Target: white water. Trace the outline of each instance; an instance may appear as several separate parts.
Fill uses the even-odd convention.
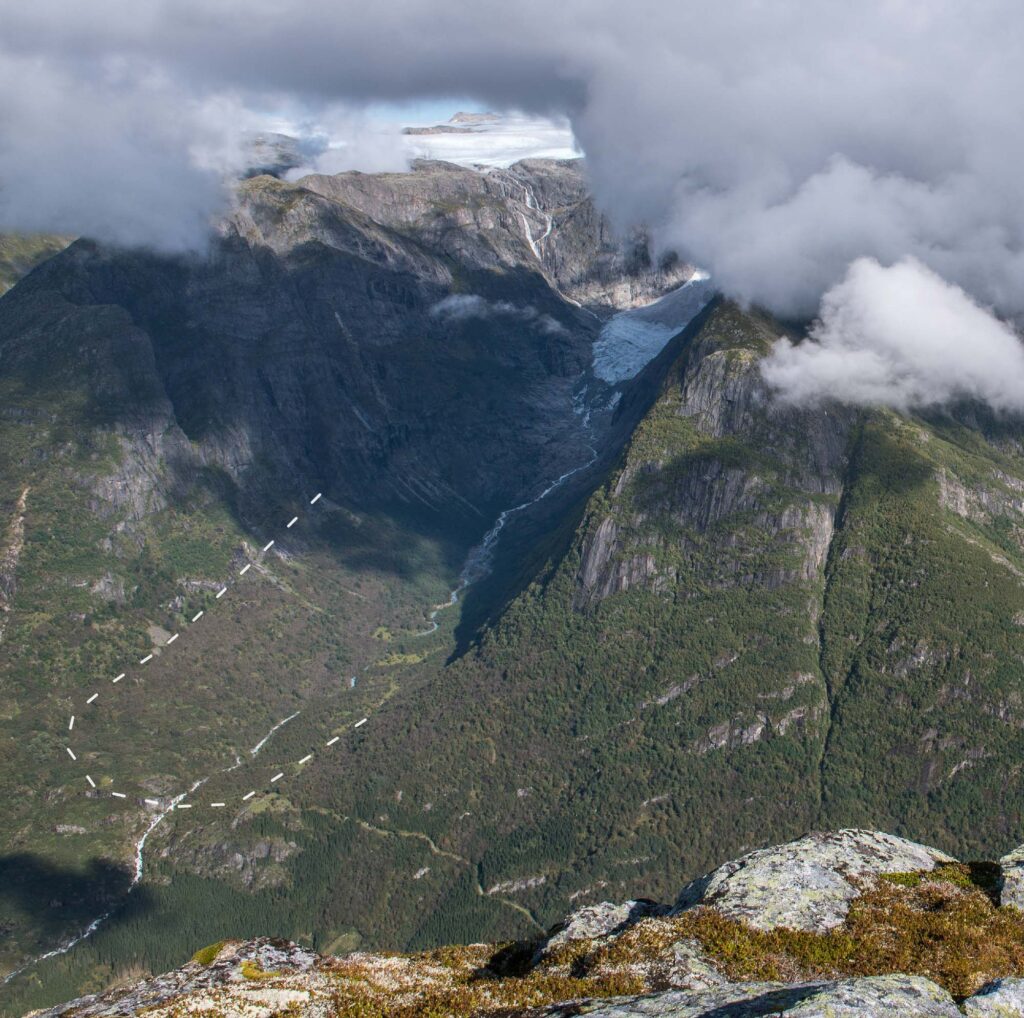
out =
[[[298,711],[279,722],[273,726],[264,738],[259,741],[256,746],[250,750],[250,754],[255,757],[277,730],[279,729],[299,715],[302,711]]]
[[[501,532],[512,516],[540,502],[571,477],[592,465],[597,458],[597,451],[591,447],[591,456],[588,461],[562,474],[534,498],[501,512],[494,525],[484,536],[480,544],[470,550],[462,569],[458,585],[452,590],[447,601],[435,606],[428,616],[430,627],[413,635],[425,636],[435,632],[439,626],[436,620],[438,613],[456,604],[461,593],[472,584],[488,575],[492,567],[494,551]]]
[[[140,882],[144,874],[144,851],[147,840],[160,823],[187,797],[204,785],[210,779],[209,775],[194,782],[186,792],[173,797],[165,808],[155,814],[135,845],[134,852],[134,873],[126,893],[130,894]],[[9,973],[0,981],[0,985],[6,984],[23,972],[41,962],[67,953],[80,943],[94,934],[99,927],[120,908],[124,901],[91,921],[83,931],[60,946],[36,957]],[[255,756],[277,729],[297,716],[297,712],[273,727],[250,753]],[[231,773],[243,764],[243,759],[236,755],[235,762],[217,773]]]

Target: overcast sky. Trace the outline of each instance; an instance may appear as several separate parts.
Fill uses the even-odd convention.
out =
[[[1024,6],[1014,0],[723,0],[714,4],[684,0],[521,0],[514,4],[484,0],[382,0],[376,3],[311,0],[0,0],[0,227],[55,230],[168,248],[196,245],[225,199],[220,175],[237,162],[241,133],[282,117],[293,123],[331,123],[358,136],[368,103],[430,103],[457,95],[489,107],[568,116],[584,150],[598,202],[620,223],[646,222],[656,239],[706,268],[727,293],[791,316],[810,316],[857,258],[874,258],[885,268],[909,256],[983,303],[1010,314],[1024,313],[1024,120],[1018,107],[1024,90]]]

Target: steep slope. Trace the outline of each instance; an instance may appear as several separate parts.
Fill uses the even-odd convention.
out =
[[[238,205],[206,257],[171,259],[76,242],[22,280],[0,300],[0,670],[7,696],[0,723],[5,790],[12,804],[0,823],[8,969],[69,938],[118,901],[138,871],[143,837],[154,854],[167,827],[170,800],[199,781],[263,785],[274,772],[253,750],[283,718],[268,748],[327,736],[397,693],[407,672],[429,677],[450,650],[450,632],[421,637],[427,612],[455,586],[466,555],[504,510],[532,499],[622,441],[607,406],[612,390],[590,375],[590,347],[601,322],[563,297],[525,222],[547,216],[534,198],[459,167],[430,164],[413,173],[375,181],[383,202],[326,197],[311,186],[257,176],[240,185]],[[204,845],[186,863],[234,879],[239,898],[291,878],[284,862],[301,849],[252,808],[233,842],[237,812],[211,823],[212,852]],[[657,293],[686,275],[638,266],[636,284]],[[551,215],[545,250],[577,242]],[[586,240],[587,258],[614,257],[614,243],[602,227],[604,241]],[[323,890],[331,875],[322,859],[310,886]],[[343,821],[331,818],[323,836],[335,837]],[[550,170],[578,183],[579,169]],[[494,192],[476,204],[481,181]],[[585,256],[571,256],[586,276]]]
[[[71,242],[72,238],[37,234],[0,234],[0,296],[33,268],[43,261],[62,250]]]
[[[544,924],[571,903],[640,881],[645,893],[660,896],[681,867],[696,874],[718,857],[827,822],[834,824],[883,816],[896,829],[958,851],[987,852],[1018,832],[1020,730],[1014,721],[1022,646],[1019,599],[1022,570],[1020,422],[991,422],[971,409],[925,419],[831,407],[803,410],[778,404],[765,389],[757,364],[779,327],[723,303],[694,325],[655,405],[636,431],[620,466],[588,503],[575,534],[472,652],[446,669],[443,678],[388,706],[345,764],[359,792],[345,806],[384,829],[419,833],[465,860],[486,894],[512,899]],[[452,935],[476,937],[468,885],[417,930],[409,944],[428,944]]]

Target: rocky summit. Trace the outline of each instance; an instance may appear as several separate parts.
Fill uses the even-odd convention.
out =
[[[416,954],[355,953],[329,958],[285,940],[223,941],[198,950],[189,963],[167,974],[126,982],[115,989],[32,1014],[37,1018],[108,1018],[145,1013],[150,1018],[196,1015],[270,1018],[274,1015],[367,1018],[486,1016],[534,1018],[758,1018],[777,1015],[792,1018],[963,1018],[1024,1016],[1024,915],[1013,901],[1014,854],[1001,864],[963,863],[935,849],[884,833],[854,829],[808,835],[794,842],[749,853],[686,885],[673,906],[642,900],[584,906],[536,940],[443,947]]]

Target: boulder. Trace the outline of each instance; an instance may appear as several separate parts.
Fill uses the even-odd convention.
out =
[[[1022,1018],[1024,1014],[1024,979],[1014,978],[1007,978],[994,981],[986,986],[977,994],[964,1001],[964,1010],[968,1018]]]
[[[677,899],[674,913],[699,905],[711,905],[728,917],[744,921],[764,931],[780,926],[819,931],[840,925],[846,917],[851,901],[860,894],[865,883],[884,873],[931,870],[938,864],[956,861],[939,850],[881,832],[849,829],[828,833],[813,833],[787,844],[755,851],[728,863],[686,886]]]
[[[767,983],[745,983],[701,993],[675,991],[597,1002],[573,1009],[561,1005],[545,1012],[546,1018],[567,1018],[571,1015],[584,1014],[591,1018],[767,1018],[777,1016],[789,1018],[963,1018],[950,994],[926,978],[900,975],[891,975],[830,982],[785,986]]]

